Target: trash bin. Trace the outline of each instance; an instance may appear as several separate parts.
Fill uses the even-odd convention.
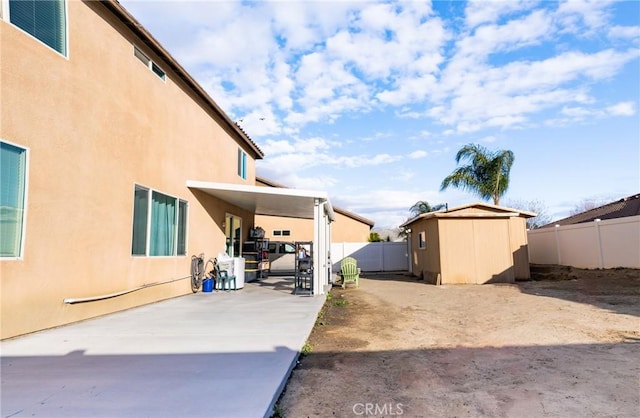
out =
[[[231,288],[231,290],[235,290],[243,288],[245,283],[245,259],[241,257],[236,257],[232,258],[223,259],[223,261],[218,261],[219,266],[221,270],[227,270],[228,274],[236,276],[236,283],[235,288]],[[220,290],[228,290],[230,285],[226,285],[224,289]]]
[[[202,291],[205,292],[211,292],[213,291],[213,287],[214,281],[212,278],[207,278],[203,280],[202,287]]]
[[[236,289],[240,289],[244,287],[245,281],[245,259],[242,257],[235,257],[233,260],[234,268],[233,268],[236,279]]]

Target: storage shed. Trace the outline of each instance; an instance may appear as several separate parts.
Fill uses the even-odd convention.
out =
[[[440,211],[425,213],[411,219],[400,226],[408,230],[411,272],[433,283],[440,284],[478,284],[502,282],[512,283],[517,279],[526,279],[530,278],[526,224],[526,218],[535,217],[535,213],[478,202]]]

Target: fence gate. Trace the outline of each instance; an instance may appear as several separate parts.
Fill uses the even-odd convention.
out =
[[[409,271],[408,242],[366,242],[358,243],[346,242],[344,243],[332,243],[331,250],[332,269],[335,273],[340,270],[340,261],[344,258],[349,256],[358,260],[358,266],[363,272],[369,272]]]

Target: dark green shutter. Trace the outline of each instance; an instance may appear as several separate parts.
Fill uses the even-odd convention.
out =
[[[133,227],[132,250],[132,255],[146,255],[147,230],[148,220],[149,190],[137,187],[136,186],[134,194],[134,206]]]
[[[66,56],[66,27],[65,4],[64,0],[9,0],[9,13],[11,23],[15,25],[38,39],[44,43],[62,54]]]
[[[186,255],[186,239],[187,217],[187,202],[181,200],[179,201],[178,224],[178,236],[177,251],[177,255]]]

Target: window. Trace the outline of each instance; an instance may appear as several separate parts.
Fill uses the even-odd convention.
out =
[[[177,254],[180,255],[186,255],[186,242],[187,214],[187,202],[179,199],[178,206],[178,221]]]
[[[246,169],[247,161],[247,155],[243,150],[239,149],[238,150],[238,174],[242,179],[246,179],[247,177]]]
[[[134,45],[134,56],[138,58],[142,63],[161,79],[164,80],[166,79],[166,73],[154,62],[143,52],[138,48]]]
[[[269,253],[274,254],[293,254],[296,252],[296,248],[293,244],[287,243],[280,243],[270,242],[268,246],[268,249]]]
[[[290,230],[273,230],[273,236],[290,236]]]
[[[147,238],[148,216],[148,198],[149,190],[136,186],[134,193],[134,209],[133,230],[132,255],[147,255]]]
[[[296,251],[296,247],[292,244],[286,243],[282,243],[278,245],[280,245],[279,252],[283,254],[294,254]]]
[[[239,257],[240,255],[241,242],[242,230],[242,219],[238,217],[231,214],[226,214],[225,219],[226,253],[231,257]]]
[[[22,253],[24,230],[24,220],[27,166],[26,149],[0,141],[0,257],[10,257],[15,258],[20,257]]]
[[[156,191],[136,185],[134,193],[134,212],[132,246],[132,255],[169,256],[186,255],[187,202]]]
[[[8,15],[8,20],[13,24],[55,50],[64,55],[67,53],[66,30],[66,21],[65,0],[9,0]]]
[[[419,249],[426,249],[426,232],[423,231],[418,234],[418,239]]]

